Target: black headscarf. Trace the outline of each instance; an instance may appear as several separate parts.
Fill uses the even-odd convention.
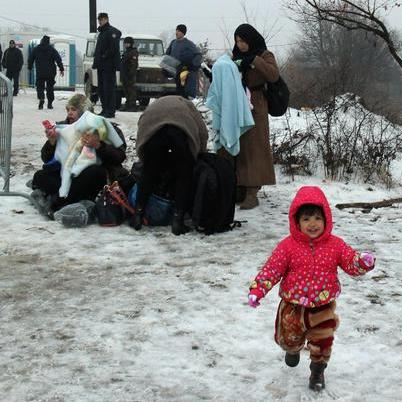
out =
[[[234,33],[235,43],[232,53],[233,53],[233,60],[238,60],[251,55],[260,55],[267,49],[265,41],[263,37],[254,27],[249,24],[242,24],[238,26]],[[250,46],[248,52],[241,52],[236,44],[236,36],[238,36]]]

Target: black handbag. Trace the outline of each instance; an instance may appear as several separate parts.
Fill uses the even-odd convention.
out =
[[[274,83],[267,82],[265,85],[264,91],[268,104],[268,111],[270,116],[277,117],[282,116],[286,111],[288,107],[289,102],[290,92],[286,83],[280,75],[278,80]]]
[[[110,185],[105,185],[96,202],[95,208],[99,224],[106,227],[117,226],[123,223],[127,216],[127,212],[134,214],[134,209],[128,204],[127,198],[117,182],[114,182]]]

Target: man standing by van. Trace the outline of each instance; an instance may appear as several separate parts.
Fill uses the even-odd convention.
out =
[[[179,24],[176,28],[176,39],[171,42],[165,53],[175,58],[181,63],[177,70],[176,81],[177,94],[190,99],[195,98],[197,90],[197,72],[200,67],[202,59],[202,56],[200,51],[194,43],[185,37],[188,28],[184,24]]]
[[[109,19],[107,13],[102,12],[98,14],[99,25],[98,30],[99,34],[97,40],[94,55],[93,69],[97,69],[98,83],[98,92],[102,107],[101,115],[108,118],[114,118],[116,109],[116,96],[115,92],[116,82],[116,71],[120,69],[120,51],[119,47],[121,34],[119,30],[109,24]]]
[[[126,104],[119,110],[129,112],[137,110],[136,105],[136,80],[138,65],[138,60],[139,54],[137,49],[133,38],[129,36],[124,38],[123,44],[125,49],[121,60],[121,71],[120,76],[123,88],[124,93],[126,98]]]
[[[2,62],[2,66],[7,70],[6,73],[7,78],[13,81],[13,96],[17,96],[19,89],[19,75],[23,65],[23,55],[20,49],[16,47],[14,40],[9,40],[9,48],[5,50],[4,55]]]

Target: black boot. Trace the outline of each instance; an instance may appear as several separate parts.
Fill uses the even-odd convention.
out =
[[[300,353],[298,352],[294,354],[289,354],[291,353],[286,352],[285,359],[285,363],[290,367],[295,367],[299,364],[300,358]]]
[[[242,203],[245,199],[246,197],[247,187],[243,186],[237,186],[236,189],[236,204],[238,204]]]
[[[138,231],[139,230],[142,228],[144,213],[144,212],[143,208],[136,208],[134,215],[130,218],[129,225]]]
[[[310,365],[311,374],[309,380],[309,388],[313,390],[318,392],[325,388],[325,384],[324,371],[328,364],[324,363],[316,362],[311,362]]]
[[[174,212],[172,221],[171,228],[173,234],[178,235],[184,234],[190,231],[189,227],[184,225],[184,212],[182,211],[178,211]]]
[[[44,101],[45,100],[41,99],[39,101],[38,109],[41,109],[39,110],[43,109]]]
[[[52,102],[48,102],[47,107],[49,109],[53,109]]]

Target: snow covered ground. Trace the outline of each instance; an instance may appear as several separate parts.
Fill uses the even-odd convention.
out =
[[[176,237],[166,227],[148,228],[136,232],[126,225],[114,228],[101,228],[95,224],[82,229],[68,229],[39,215],[25,198],[0,196],[0,400],[10,402],[35,401],[221,401],[379,401],[400,401],[402,393],[402,273],[402,205],[365,212],[358,210],[334,210],[334,231],[357,249],[374,251],[377,257],[376,270],[356,280],[339,271],[343,290],[338,302],[341,325],[337,332],[331,361],[326,371],[327,389],[318,396],[307,389],[309,355],[304,351],[299,367],[291,369],[283,363],[284,354],[273,341],[274,321],[278,300],[276,287],[255,311],[246,304],[248,284],[278,241],[288,233],[287,210],[295,192],[301,185],[312,184],[321,186],[333,207],[337,202],[371,201],[401,196],[401,187],[390,190],[375,186],[325,181],[318,177],[296,177],[294,183],[278,171],[278,184],[260,191],[260,206],[252,211],[236,211],[236,219],[248,221],[234,231],[208,237],[197,233]],[[40,166],[40,149],[44,139],[41,123],[42,119],[58,120],[64,118],[64,104],[70,93],[57,93],[54,111],[38,110],[34,92],[29,90],[14,98],[12,191],[28,191],[24,184]],[[139,113],[117,113],[116,121],[120,123],[131,148],[128,166],[133,162],[132,147]]]

